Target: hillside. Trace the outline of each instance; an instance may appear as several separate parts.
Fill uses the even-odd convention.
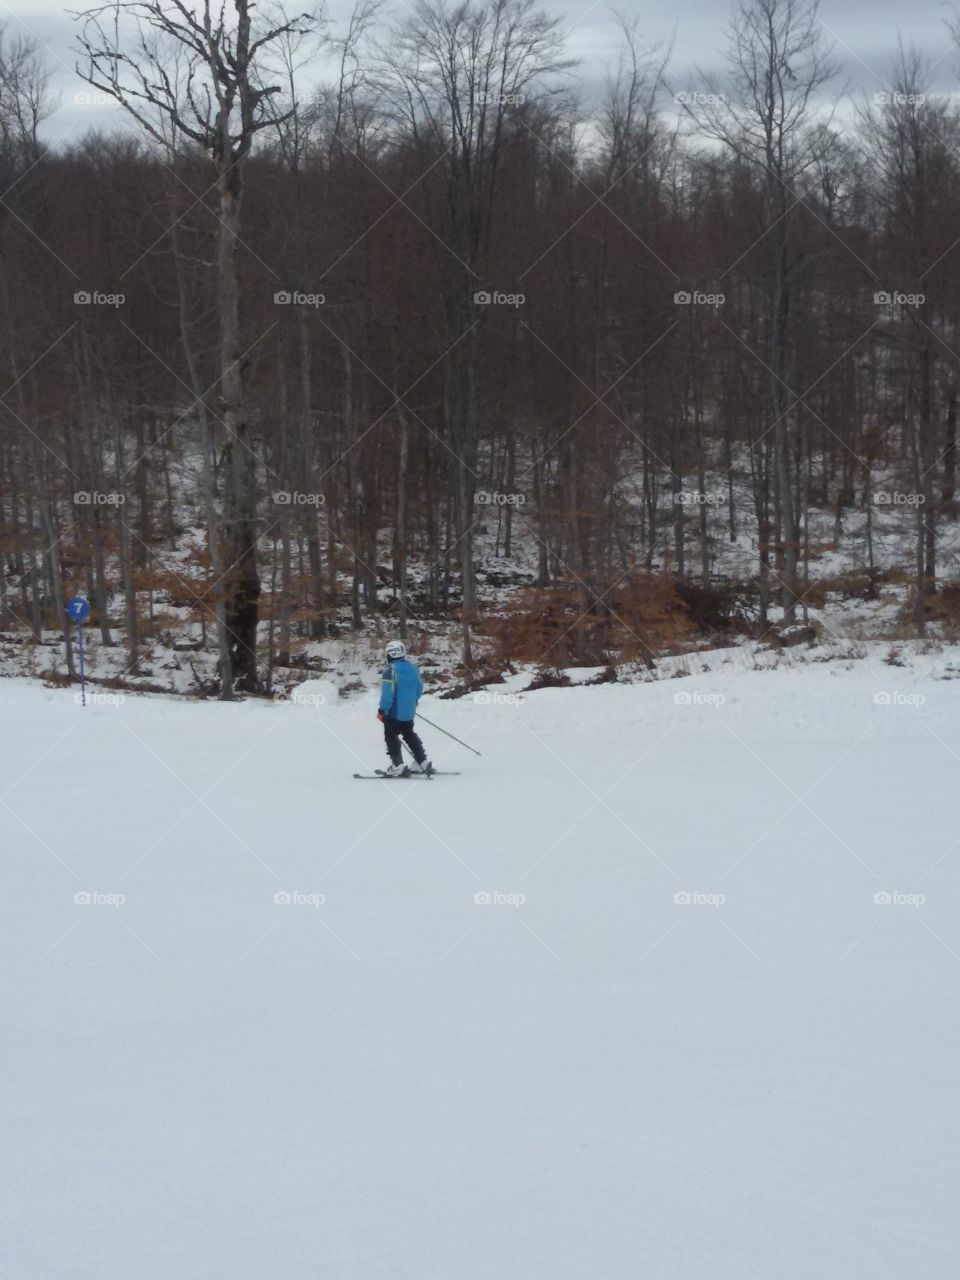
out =
[[[959,687],[919,657],[891,667],[869,653],[859,661],[757,671],[729,668],[674,681],[541,691],[521,701],[427,700],[425,714],[484,752],[478,759],[424,727],[432,758],[463,775],[427,782],[353,783],[349,773],[381,759],[372,695],[339,700],[329,684],[304,685],[304,702],[223,704],[144,696],[78,708],[70,691],[0,681],[5,822],[0,982],[10,1045],[2,1107],[8,1162],[0,1270],[21,1280],[221,1280],[393,1280],[671,1277],[675,1280],[954,1277],[957,1246],[955,1075],[960,938],[954,795],[960,735]]]

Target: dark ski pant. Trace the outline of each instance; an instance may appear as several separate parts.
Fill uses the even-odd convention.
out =
[[[383,720],[387,753],[394,765],[402,765],[401,737],[411,751],[418,765],[426,760],[426,753],[422,743],[413,726],[413,720],[401,721],[385,713]]]

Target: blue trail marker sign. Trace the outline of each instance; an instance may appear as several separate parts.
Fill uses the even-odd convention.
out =
[[[90,612],[90,606],[88,600],[80,596],[74,596],[67,602],[66,611],[71,619],[76,622],[79,654],[79,666],[81,689],[81,704],[85,707],[85,679],[83,633],[83,624]]]

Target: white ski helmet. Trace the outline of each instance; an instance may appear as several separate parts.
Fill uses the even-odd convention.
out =
[[[392,640],[386,645],[385,652],[386,658],[391,661],[397,659],[406,657],[407,652],[405,644],[399,640]]]

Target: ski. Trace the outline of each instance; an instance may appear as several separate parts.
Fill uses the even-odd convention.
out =
[[[385,770],[376,769],[374,772],[377,776],[385,778],[400,777],[430,777],[439,775],[444,776],[459,776],[453,772],[431,769],[429,773],[425,773],[408,769],[402,774],[398,775],[393,775],[387,774]]]
[[[449,771],[435,770],[428,774],[413,772],[395,775],[388,775],[382,770],[369,775],[354,773],[354,779],[395,781],[400,780],[428,779],[438,776],[460,776],[459,771]]]

